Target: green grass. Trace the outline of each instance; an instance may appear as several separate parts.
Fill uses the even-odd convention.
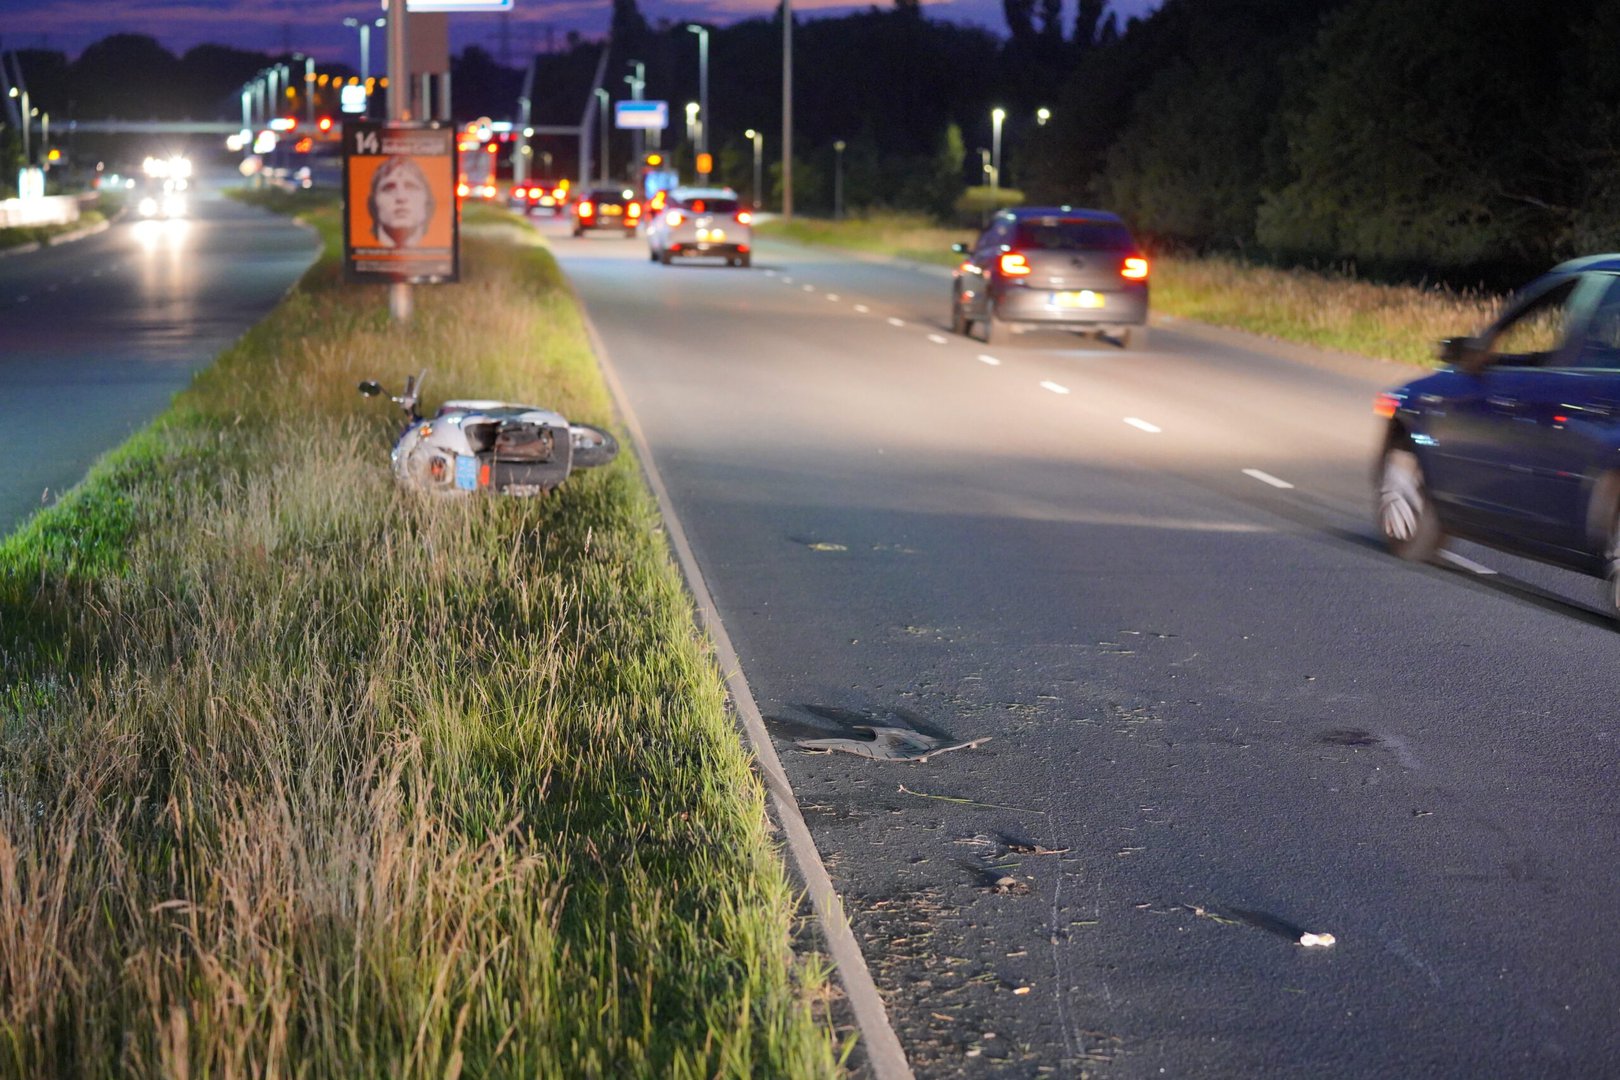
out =
[[[397,386],[407,372],[428,367],[427,406],[447,395],[508,396],[554,407],[573,419],[612,424],[610,403],[558,269],[531,232],[491,214],[466,225],[462,285],[416,289],[417,315],[406,329],[389,324],[383,290],[338,282],[332,209],[311,217],[329,243],[325,258],[283,304],[181,394],[167,414],[0,545],[0,1076],[819,1077],[840,1072],[823,963],[795,954],[796,900],[772,843],[761,791],[725,706],[723,685],[662,542],[659,516],[628,453],[541,499],[426,501],[395,489],[386,461],[396,416],[353,389],[366,376]]]
[[[80,213],[80,218],[72,223],[28,226],[0,227],[0,250],[17,247],[32,243],[44,245],[51,243],[55,238],[89,227],[106,219],[98,210],[85,210]]]
[[[1278,269],[1223,256],[1194,257],[1162,256],[1153,260],[1152,301],[1155,312],[1246,330],[1284,340],[1424,365],[1432,364],[1437,340],[1478,330],[1499,309],[1502,298],[1484,293],[1368,283],[1349,275]],[[942,265],[955,265],[960,257],[950,252],[950,243],[972,238],[958,231],[942,229],[920,217],[892,214],[839,222],[799,218],[790,223],[772,222],[759,225],[760,234]]]

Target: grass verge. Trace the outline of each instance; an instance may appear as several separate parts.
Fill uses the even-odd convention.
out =
[[[70,223],[33,226],[0,227],[0,250],[31,244],[48,245],[58,237],[74,233],[107,220],[99,210],[83,210],[76,221]]]
[[[610,422],[610,405],[573,304],[534,233],[491,215],[465,226],[462,285],[416,290],[417,317],[403,330],[388,323],[382,291],[337,280],[334,210],[310,208],[328,253],[281,306],[196,380],[155,424],[99,464],[85,482],[0,544],[0,1076],[823,1077],[841,1067],[823,1007],[830,988],[819,961],[794,958],[795,898],[774,850],[760,789],[726,711],[722,684],[661,539],[659,515],[628,454],[539,500],[420,501],[395,490],[387,467],[395,417],[354,393],[357,380],[430,368],[428,399],[458,395],[532,400],[584,421]]]
[[[1236,328],[1285,340],[1421,365],[1433,365],[1434,344],[1441,338],[1477,331],[1499,310],[1502,298],[1488,293],[1374,284],[1345,275],[1267,267],[1224,256],[1160,256],[1153,261],[1153,307],[1156,312]],[[960,230],[942,229],[917,216],[888,214],[839,222],[797,218],[790,223],[766,222],[757,227],[761,235],[943,265],[956,265],[960,258],[949,250],[952,243],[972,238]]]

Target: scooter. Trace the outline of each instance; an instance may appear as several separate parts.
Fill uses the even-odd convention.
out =
[[[554,411],[532,406],[492,400],[458,399],[444,402],[432,418],[424,418],[418,409],[421,389],[427,371],[407,378],[402,394],[389,396],[405,413],[406,423],[391,453],[392,469],[400,486],[433,494],[455,496],[484,492],[516,496],[537,496],[558,487],[573,470],[604,465],[616,458],[619,444],[609,432],[592,425],[573,423]],[[359,383],[359,392],[369,397],[385,393],[379,382],[369,380]]]

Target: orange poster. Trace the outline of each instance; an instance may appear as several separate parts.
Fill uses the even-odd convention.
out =
[[[455,130],[445,125],[348,121],[344,125],[345,173],[345,249],[347,277],[361,281],[423,283],[456,282],[459,273]]]

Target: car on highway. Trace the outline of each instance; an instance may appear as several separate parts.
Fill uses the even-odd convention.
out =
[[[642,204],[630,188],[596,188],[586,192],[574,204],[573,236],[583,236],[587,231],[606,229],[627,237],[634,237],[642,219]]]
[[[509,207],[520,212],[559,216],[567,211],[570,198],[571,182],[566,179],[546,179],[542,178],[517,183],[510,189],[508,203]]]
[[[1384,424],[1375,473],[1378,527],[1388,549],[1405,559],[1424,560],[1438,554],[1450,536],[1465,539],[1607,579],[1605,605],[1620,616],[1620,254],[1605,254],[1561,263],[1517,292],[1499,316],[1476,335],[1443,340],[1438,351],[1445,368],[1378,395],[1375,410]]]
[[[667,191],[661,211],[650,215],[646,229],[651,259],[669,266],[676,257],[720,257],[729,265],[750,267],[752,253],[751,212],[743,208],[736,192],[729,187],[676,187]]]
[[[1009,209],[997,213],[974,243],[952,246],[964,259],[952,277],[950,319],[953,332],[970,336],[976,324],[989,344],[1003,339],[1015,328],[1037,326],[1109,335],[1127,350],[1146,346],[1149,303],[1149,261],[1121,218],[1107,211],[1060,206]]]

